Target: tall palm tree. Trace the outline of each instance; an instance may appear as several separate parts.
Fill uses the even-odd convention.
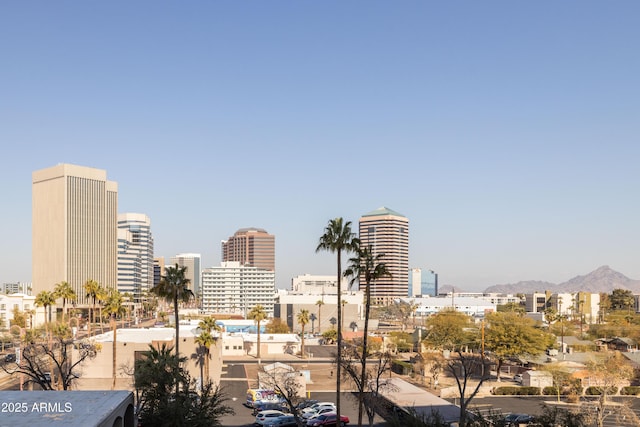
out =
[[[320,334],[322,333],[321,328],[321,306],[325,304],[323,300],[321,299],[319,300],[314,304],[318,306],[318,333]]]
[[[112,390],[114,390],[116,386],[116,358],[117,354],[116,350],[117,340],[117,317],[123,315],[126,311],[123,301],[122,295],[115,289],[110,289],[107,297],[104,302],[104,312],[110,316],[110,321],[112,329],[113,335],[112,358],[113,358],[112,365]]]
[[[76,300],[77,296],[74,290],[68,282],[63,281],[55,285],[54,290],[54,295],[57,299],[61,298],[63,303],[62,318],[63,323],[65,319],[65,314],[69,315],[66,311],[66,303]]]
[[[177,264],[165,268],[165,275],[161,277],[161,282],[150,290],[158,296],[173,304],[174,312],[174,318],[176,331],[175,336],[175,352],[179,358],[179,302],[187,302],[192,298],[194,298],[194,294],[189,287],[190,280],[186,275],[187,267]]]
[[[209,371],[210,349],[211,345],[215,344],[217,337],[212,336],[212,332],[220,333],[222,329],[213,316],[202,319],[199,323],[198,326],[202,331],[195,341],[199,345],[204,347],[204,374],[205,378],[209,379]],[[204,387],[204,378],[200,383]]]
[[[262,305],[259,304],[254,307],[250,311],[247,316],[250,319],[255,321],[257,325],[257,358],[259,361],[261,356],[260,349],[260,323],[267,318],[267,314]]]
[[[369,355],[368,346],[368,331],[370,314],[371,298],[371,285],[377,280],[383,277],[392,277],[386,266],[382,261],[384,254],[374,254],[371,245],[367,248],[361,248],[356,252],[356,256],[349,259],[350,263],[344,274],[347,277],[351,277],[351,285],[357,281],[361,286],[365,285],[365,308],[363,344],[363,350],[361,361],[361,379],[360,384],[363,390],[359,390],[358,399],[358,427],[362,426],[364,395],[364,387],[367,383],[366,362]]]
[[[341,407],[340,403],[342,350],[342,315],[340,307],[341,295],[342,262],[341,257],[342,251],[351,252],[357,249],[359,242],[355,235],[351,230],[351,222],[339,217],[329,221],[324,231],[324,234],[320,237],[316,252],[324,250],[337,254],[337,307],[338,311],[337,326],[337,348],[336,385],[336,410],[339,417]]]
[[[86,298],[90,299],[92,303],[92,307],[88,331],[88,335],[91,336],[91,326],[95,321],[95,308],[97,296],[98,296],[100,291],[100,287],[99,283],[92,279],[88,279],[84,284],[83,287],[86,293]]]
[[[305,309],[303,309],[298,313],[297,317],[297,321],[301,326],[301,357],[304,358],[305,356],[304,346],[305,332],[305,327],[309,322],[310,321],[309,316],[309,311]]]
[[[47,316],[47,308],[48,310],[48,322],[52,322],[52,317],[51,308],[55,303],[56,299],[53,292],[44,290],[37,294],[35,301],[35,305],[44,307],[45,312],[45,316]]]
[[[195,338],[195,343],[199,345],[199,349],[197,353],[198,359],[202,361],[200,361],[201,368],[204,367],[204,374],[201,370],[201,391],[204,390],[205,382],[205,377],[209,382],[209,370],[210,348],[215,342],[216,338],[212,335],[210,331],[204,330]]]
[[[102,309],[104,304],[109,297],[111,290],[102,286],[100,286],[96,297],[98,301],[98,305],[99,315],[101,334],[104,334],[103,315]]]

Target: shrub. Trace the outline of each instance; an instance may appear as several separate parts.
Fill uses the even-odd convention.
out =
[[[591,396],[601,395],[603,387],[595,386],[590,386],[585,390],[585,394]],[[618,388],[614,386],[612,386],[608,388],[607,393],[609,395],[613,395],[617,394],[618,390]]]
[[[640,386],[626,386],[621,389],[620,394],[623,395],[630,395],[637,396],[640,392]]]
[[[502,387],[496,387],[494,390],[494,395],[540,395],[540,388],[536,387],[527,387],[507,386]]]

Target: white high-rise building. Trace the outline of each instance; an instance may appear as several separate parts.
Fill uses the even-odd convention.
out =
[[[145,214],[135,213],[124,213],[118,215],[118,278],[117,283],[119,292],[132,294],[134,302],[139,302],[144,293],[153,287],[154,269],[153,257],[154,249],[154,244],[149,217]]]
[[[241,314],[245,316],[255,305],[262,305],[269,316],[273,315],[274,305],[276,292],[275,287],[275,275],[274,271],[242,265],[238,262],[223,262],[217,267],[204,268],[202,272],[202,310],[206,313],[218,313]]]
[[[106,171],[87,167],[67,164],[60,164],[53,167],[33,172],[32,177],[32,279],[34,296],[43,290],[52,291],[57,283],[64,281],[68,282],[76,292],[78,305],[89,305],[83,286],[86,281],[94,280],[106,288],[115,288],[117,279],[117,183],[107,180]]]

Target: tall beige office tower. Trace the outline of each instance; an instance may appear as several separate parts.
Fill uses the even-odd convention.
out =
[[[239,229],[234,235],[227,240],[222,242],[222,262],[238,262],[242,265],[255,267],[271,271],[275,271],[275,236],[268,233],[263,229],[250,227]]]
[[[359,221],[359,237],[362,247],[372,246],[373,255],[384,254],[382,259],[392,277],[386,277],[376,280],[371,289],[372,303],[379,305],[388,303],[397,298],[406,298],[408,294],[409,266],[409,221],[405,216],[385,207],[381,207],[362,216]]]
[[[106,171],[92,168],[68,164],[60,164],[53,167],[33,172],[32,177],[32,278],[34,295],[44,290],[52,291],[55,285],[63,280],[69,282],[77,294],[77,305],[87,305],[88,301],[83,286],[86,281],[92,279],[105,287],[112,288],[116,286],[117,278],[117,182],[107,181]]]

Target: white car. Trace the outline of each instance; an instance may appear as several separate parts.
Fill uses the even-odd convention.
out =
[[[286,415],[290,415],[278,410],[265,410],[258,413],[256,417],[254,425],[257,426],[262,426],[269,423],[277,418]]]
[[[302,414],[302,418],[307,420],[313,418],[314,418],[322,414],[327,413],[336,412],[336,408],[332,403],[329,407],[329,405],[325,406],[321,406],[314,411],[309,411]]]
[[[312,411],[316,411],[316,410],[321,407],[332,406],[336,407],[335,406],[333,402],[318,402],[316,403],[303,409],[302,411],[303,413]]]

